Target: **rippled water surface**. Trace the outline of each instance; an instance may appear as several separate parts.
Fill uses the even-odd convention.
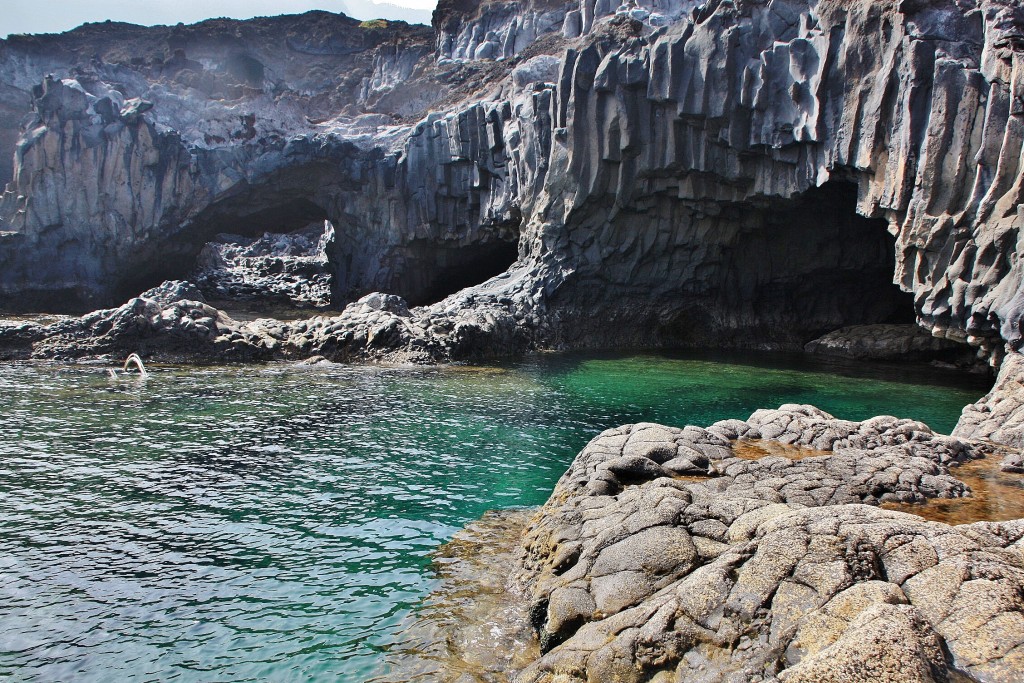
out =
[[[233,368],[156,368],[148,380],[110,380],[104,368],[0,365],[0,676],[33,681],[244,681],[369,680],[387,664],[389,644],[400,623],[432,588],[429,553],[487,509],[540,504],[577,451],[601,429],[637,421],[704,424],[787,402],[810,402],[844,418],[861,419],[883,412],[925,420],[938,430],[951,430],[962,406],[985,393],[983,382],[900,370],[811,365],[804,360],[546,356],[493,368],[413,369],[276,366]]]

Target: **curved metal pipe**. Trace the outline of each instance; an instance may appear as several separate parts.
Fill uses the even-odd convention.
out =
[[[129,371],[130,366],[134,365],[138,370],[140,374],[140,377],[145,378],[149,376],[149,374],[144,365],[141,359],[137,353],[133,353],[128,356],[124,364],[123,369],[125,372]]]

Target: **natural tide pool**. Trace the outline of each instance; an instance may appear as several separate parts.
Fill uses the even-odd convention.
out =
[[[578,449],[602,429],[638,421],[701,425],[789,402],[812,403],[842,418],[861,419],[884,413],[923,420],[940,432],[952,429],[963,406],[978,399],[989,387],[984,379],[925,369],[815,362],[799,356],[602,356],[546,355],[484,368],[393,368],[277,365],[221,368],[156,368],[149,379],[110,379],[102,367],[0,364],[0,676],[27,681],[369,681],[386,671],[396,630],[434,586],[429,553],[488,509],[541,504]]]

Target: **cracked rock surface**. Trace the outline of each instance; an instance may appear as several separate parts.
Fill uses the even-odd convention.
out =
[[[603,432],[579,454],[525,533],[514,580],[527,595],[544,654],[515,678],[522,683],[585,681],[889,681],[1020,681],[1024,668],[1024,520],[951,526],[876,507],[880,503],[968,495],[955,476],[958,463],[992,454],[989,445],[935,434],[922,423],[882,416],[861,423],[839,420],[810,406],[784,405],[777,410],[758,410],[750,418],[681,429],[641,423]],[[783,444],[791,457],[740,458],[744,445]]]

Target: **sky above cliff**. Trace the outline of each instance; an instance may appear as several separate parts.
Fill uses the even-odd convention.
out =
[[[358,19],[382,18],[423,23],[429,23],[431,12],[437,0],[327,0],[58,0],[43,2],[36,0],[3,0],[0,10],[0,36],[5,37],[13,33],[56,33],[65,31],[87,22],[114,20],[146,25],[188,23],[216,17],[246,18],[303,12],[314,9],[345,13]]]

